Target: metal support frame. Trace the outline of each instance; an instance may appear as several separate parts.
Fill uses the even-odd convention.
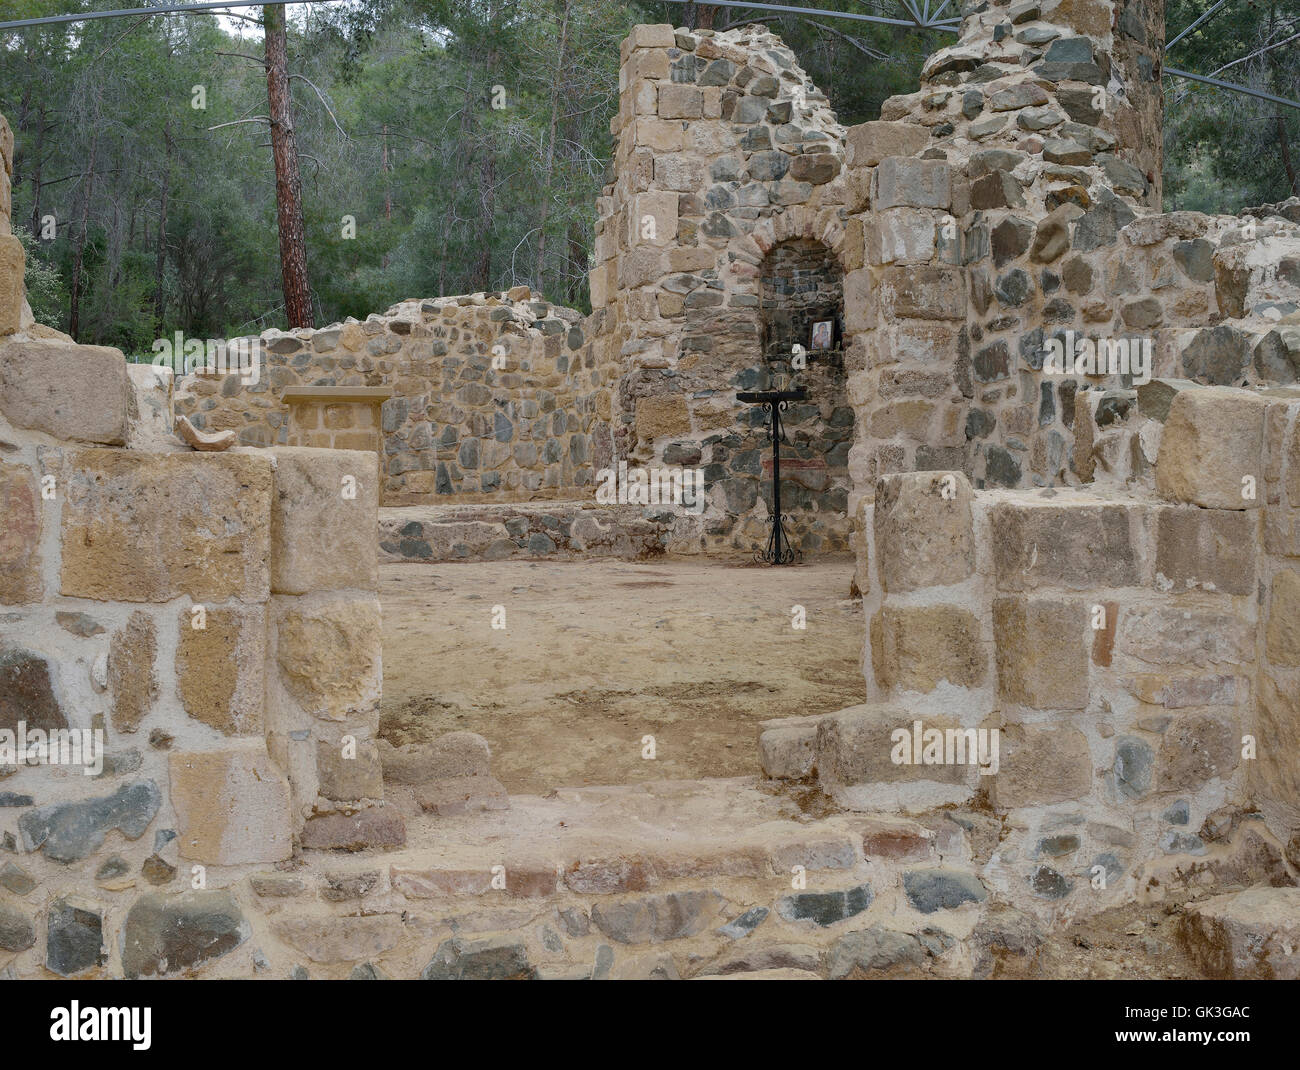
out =
[[[737,393],[737,399],[744,403],[762,405],[769,413],[769,435],[772,445],[773,470],[772,475],[772,506],[769,521],[772,529],[765,548],[754,550],[755,561],[772,565],[790,565],[801,559],[801,551],[791,545],[785,526],[786,517],[781,506],[780,445],[786,441],[780,415],[792,401],[807,400],[807,392],[802,388],[791,390],[774,390]]]
[[[953,15],[943,17],[952,0],[940,0],[937,7],[931,10],[931,0],[898,0],[911,18],[898,19],[881,16],[743,0],[668,0],[673,3],[706,2],[712,6],[831,18],[958,34],[961,18]],[[331,0],[214,0],[200,3],[170,3],[151,6],[14,20],[0,22],[0,31],[45,25],[75,23],[114,17],[159,15],[188,12],[218,12],[222,10],[272,5],[285,6],[314,2],[336,2]],[[1276,104],[1300,110],[1300,102],[1216,78],[1165,66],[1162,73],[1250,96]],[[1165,45],[1165,52],[1175,46],[1221,9],[1228,0],[1218,1]]]
[[[952,0],[943,0],[934,11],[930,11],[930,0],[922,0],[922,7],[919,11],[914,0],[898,0],[911,16],[908,20],[824,9],[739,0],[694,0],[714,6],[760,10],[843,19],[911,28],[931,29],[956,34],[961,20],[958,16],[941,17]],[[196,3],[165,3],[160,5],[56,16],[49,16],[0,22],[0,31],[42,25],[75,23],[104,18],[207,11],[275,5],[285,6],[313,2],[335,2],[335,0],[227,0],[223,2],[212,1]],[[676,3],[686,3],[692,0],[669,0]]]

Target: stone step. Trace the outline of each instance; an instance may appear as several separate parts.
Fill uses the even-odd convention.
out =
[[[1209,978],[1300,980],[1300,887],[1255,887],[1238,892],[1217,896],[1187,909],[1179,929],[1179,940]]]
[[[764,776],[776,781],[815,781],[820,790],[846,810],[888,813],[920,813],[941,806],[969,802],[979,787],[980,771],[978,746],[959,764],[927,764],[924,745],[929,736],[921,735],[921,753],[911,754],[916,749],[918,717],[899,704],[866,703],[828,714],[760,722],[759,751]],[[925,717],[923,731],[939,730],[946,733],[950,730],[965,732],[961,742],[968,743],[976,729],[963,727],[955,721]],[[899,747],[894,734],[901,728],[907,735],[904,762],[893,760]]]
[[[511,795],[508,809],[452,807],[433,820],[421,795],[424,786],[388,784],[387,807],[406,817],[407,844],[358,863],[362,868],[384,866],[394,891],[415,899],[479,896],[490,891],[495,868],[504,869],[505,891],[510,898],[533,899],[569,894],[602,895],[645,891],[703,877],[786,882],[797,866],[823,875],[808,886],[835,893],[856,887],[866,877],[895,881],[902,868],[957,867],[970,872],[970,850],[965,829],[939,812],[917,821],[886,814],[838,814],[810,821],[792,800],[766,790],[754,777],[559,790],[546,796]],[[340,856],[310,850],[303,853],[312,871],[339,870]]]
[[[601,557],[635,560],[663,554],[678,512],[663,506],[603,506],[592,500],[557,500],[525,503],[488,503],[429,506],[390,507],[379,509],[380,562],[447,562],[494,561],[514,558],[535,559],[567,559]]]
[[[916,820],[881,814],[836,814],[816,820],[753,777],[560,790],[545,796],[512,796],[509,810],[417,817],[416,785],[391,784],[387,802],[407,818],[408,842],[397,850],[354,854],[304,850],[291,874],[254,873],[250,889],[287,920],[272,925],[275,936],[329,975],[339,976],[367,960],[390,976],[705,977],[795,970],[818,976],[903,973],[961,977],[982,970],[980,935],[996,894],[977,872],[964,827],[941,811]]]

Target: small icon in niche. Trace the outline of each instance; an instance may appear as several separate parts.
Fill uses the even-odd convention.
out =
[[[810,344],[809,348],[814,351],[831,349],[833,345],[834,325],[834,320],[817,321],[812,324]]]

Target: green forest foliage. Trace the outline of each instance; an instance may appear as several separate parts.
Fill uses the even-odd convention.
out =
[[[552,301],[587,308],[586,272],[598,194],[609,176],[610,118],[617,108],[618,44],[635,21],[682,23],[681,4],[600,0],[356,0],[290,9],[290,69],[303,188],[309,274],[320,324],[383,309],[396,300],[530,284]],[[78,339],[144,355],[158,336],[225,337],[283,325],[274,182],[266,123],[267,101],[259,7],[230,22],[203,15],[113,19],[0,34],[0,110],[15,128],[14,223],[28,232],[29,292],[38,319],[67,331],[76,304]],[[1166,207],[1224,211],[1292,196],[1300,112],[1166,77]],[[760,18],[789,42],[847,125],[876,118],[886,97],[915,89],[924,57],[951,37],[863,23],[723,8],[714,13],[718,30]],[[1218,14],[1172,51],[1170,64],[1207,74],[1269,45],[1282,44],[1218,75],[1288,97],[1300,97],[1300,52],[1287,38],[1300,32],[1300,0],[1266,4],[1230,0]],[[6,0],[6,18],[103,9],[107,0]],[[1167,20],[1171,36],[1209,7],[1212,0],[1171,0]],[[836,0],[839,10],[899,15],[894,4]]]

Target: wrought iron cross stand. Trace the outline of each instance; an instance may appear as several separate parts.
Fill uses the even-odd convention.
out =
[[[807,392],[802,388],[791,390],[778,390],[739,392],[736,399],[744,403],[763,405],[768,409],[770,416],[769,434],[772,442],[773,459],[772,476],[773,497],[770,521],[772,529],[765,550],[755,550],[755,559],[774,565],[786,565],[794,563],[801,555],[800,551],[791,546],[784,527],[784,518],[781,509],[780,444],[785,441],[780,415],[790,402],[807,400]]]

